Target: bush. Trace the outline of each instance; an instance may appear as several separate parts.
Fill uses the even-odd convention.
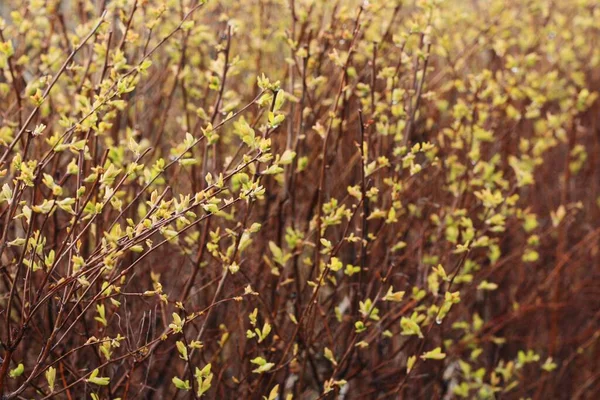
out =
[[[372,1],[262,0],[255,1],[121,0],[103,1],[7,0],[0,5],[0,180],[0,397],[13,398],[297,398],[596,398],[600,391],[599,337],[600,137],[597,94],[600,83],[600,8],[595,0]]]

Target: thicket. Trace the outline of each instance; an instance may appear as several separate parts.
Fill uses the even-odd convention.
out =
[[[600,4],[595,0],[366,0],[210,0],[3,0],[0,11],[0,398],[108,399],[231,398],[279,399],[374,398],[598,398],[600,394],[600,130],[597,92],[600,87]]]

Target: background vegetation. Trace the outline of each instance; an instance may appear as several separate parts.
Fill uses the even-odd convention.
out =
[[[0,398],[110,399],[229,398],[303,399],[330,398],[597,398],[600,394],[600,131],[597,96],[600,85],[600,6],[596,0],[369,0],[215,0],[209,1],[167,0],[4,0],[0,5],[0,305]]]

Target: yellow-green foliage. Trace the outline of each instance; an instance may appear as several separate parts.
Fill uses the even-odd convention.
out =
[[[598,395],[598,277],[600,222],[600,130],[597,99],[600,86],[600,7],[595,0],[96,0],[3,0],[0,11],[0,398],[33,398],[263,398],[267,400],[301,398],[593,398]]]

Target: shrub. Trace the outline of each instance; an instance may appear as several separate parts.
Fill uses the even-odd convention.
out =
[[[598,266],[600,226],[598,101],[600,8],[595,0],[372,1],[260,0],[256,1],[118,0],[106,1],[6,0],[0,6],[0,180],[0,395],[9,398],[268,398],[595,398],[600,390]]]

